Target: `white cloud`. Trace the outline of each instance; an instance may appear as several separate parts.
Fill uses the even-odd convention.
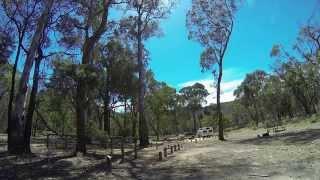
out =
[[[216,102],[216,89],[214,86],[214,81],[215,80],[207,78],[209,79],[195,80],[194,80],[179,84],[178,86],[181,88],[188,86],[190,86],[198,82],[199,83],[203,84],[208,91],[210,95],[206,98],[207,102],[207,106],[208,105],[212,103],[215,104]],[[234,94],[233,96],[233,91],[240,85],[243,80],[244,79],[236,79],[238,80],[224,81],[221,84],[221,91],[222,89],[221,96],[221,102],[229,102],[234,100],[235,98]]]

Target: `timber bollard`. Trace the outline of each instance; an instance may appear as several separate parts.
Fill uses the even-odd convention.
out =
[[[180,148],[180,144],[178,144],[178,151],[182,150]]]
[[[170,147],[171,153],[172,155],[173,153],[173,146]]]
[[[113,171],[112,170],[112,157],[108,155],[106,156],[107,164],[106,171],[109,172]]]
[[[166,159],[167,155],[167,148],[165,146],[164,151],[164,156]]]
[[[174,145],[174,151],[177,151],[177,147],[178,146]]]
[[[162,161],[163,160],[162,153],[160,150],[159,155],[159,161]]]
[[[46,141],[46,145],[48,150],[49,148],[49,136],[51,135],[47,134]]]
[[[121,159],[123,163],[125,159],[124,146],[124,139],[122,136],[121,141]]]

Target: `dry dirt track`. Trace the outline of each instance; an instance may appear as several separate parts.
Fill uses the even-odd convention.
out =
[[[187,179],[191,180],[214,179],[232,179],[237,180],[242,179],[275,180],[273,179],[285,180],[287,179],[320,180],[320,122],[306,125],[297,124],[288,126],[287,130],[284,134],[262,139],[256,137],[257,133],[261,133],[265,130],[257,130],[257,131],[245,129],[234,131],[227,136],[228,141],[222,142],[215,139],[210,139],[196,143],[185,143],[183,150],[175,153],[161,162],[157,161],[157,152],[154,147],[149,148],[139,151],[139,160],[129,160],[121,164],[114,162],[112,173],[106,173],[106,164],[104,152],[83,157],[63,156],[55,157],[48,160],[40,152],[30,159],[24,159],[8,156],[4,153],[0,153],[0,179],[75,179],[128,180],[142,179],[145,180],[153,180],[157,179],[172,180]],[[118,161],[116,157],[114,161]]]
[[[247,132],[239,132],[230,134],[227,142],[220,142],[212,139],[195,144],[187,145],[185,150],[176,154],[163,162],[150,164],[146,165],[138,161],[124,164],[115,168],[111,176],[109,173],[108,179],[163,179],[167,180],[186,179],[198,180],[205,179],[269,179],[287,180],[286,179],[320,180],[320,129],[314,128],[313,129],[295,130],[289,130],[286,133],[266,139],[261,139],[255,138],[257,131]]]

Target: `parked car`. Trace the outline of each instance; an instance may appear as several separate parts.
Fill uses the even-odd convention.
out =
[[[214,136],[213,127],[201,127],[203,128],[199,128],[197,132],[197,135],[195,136],[200,137],[212,137]]]

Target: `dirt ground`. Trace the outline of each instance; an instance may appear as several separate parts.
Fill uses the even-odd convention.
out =
[[[145,166],[138,163],[125,165],[117,167],[109,177],[111,179],[173,179],[192,179],[196,180],[207,179],[273,179],[285,180],[287,179],[320,180],[320,128],[319,124],[312,124],[310,127],[292,126],[287,127],[287,131],[281,134],[273,135],[269,138],[257,138],[256,135],[265,131],[263,130],[242,130],[229,133],[226,142],[220,142],[215,139],[206,140],[195,144],[187,144],[184,150],[175,154],[167,160],[163,162],[155,163]]]
[[[12,157],[8,156],[4,153],[0,154],[0,179],[106,179],[110,180],[145,179],[163,179],[167,180],[186,179],[194,180],[209,179],[277,179],[281,180],[292,179],[301,179],[320,180],[320,123],[296,124],[288,126],[286,131],[276,135],[272,134],[271,138],[257,138],[257,135],[266,131],[262,129],[256,130],[243,129],[234,131],[227,134],[227,141],[221,142],[214,138],[208,139],[197,143],[183,142],[184,149],[170,155],[162,161],[158,161],[158,153],[162,148],[151,147],[140,151],[138,160],[133,160],[129,155],[124,163],[120,163],[119,157],[114,157],[113,161],[113,169],[111,173],[106,173],[106,163],[103,153],[96,152],[86,157],[60,156],[48,159],[40,155],[36,155],[31,158],[27,157],[23,158]]]

